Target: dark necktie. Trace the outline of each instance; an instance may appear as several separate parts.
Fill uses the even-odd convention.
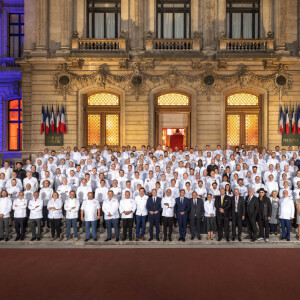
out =
[[[154,196],[153,201],[155,207],[156,198]]]
[[[183,204],[183,198],[181,198],[181,204]]]

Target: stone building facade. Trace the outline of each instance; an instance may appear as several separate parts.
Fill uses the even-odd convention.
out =
[[[26,0],[24,6],[24,17],[25,39],[23,57],[16,62],[21,66],[23,111],[22,130],[22,150],[24,154],[45,148],[45,135],[40,133],[41,113],[42,105],[56,108],[65,106],[68,133],[64,135],[63,145],[89,146],[94,143],[101,145],[106,143],[111,146],[168,144],[169,133],[178,128],[184,133],[185,145],[203,147],[208,143],[214,148],[218,143],[223,147],[243,144],[271,148],[282,145],[282,137],[278,131],[278,117],[280,105],[300,105],[300,5],[298,0],[262,0],[258,1],[212,0],[127,0],[99,1],[77,0]],[[6,150],[7,137],[2,137],[2,152]],[[4,123],[8,113],[4,110],[2,118]]]

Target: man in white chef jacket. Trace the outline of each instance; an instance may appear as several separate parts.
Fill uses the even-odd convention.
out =
[[[92,236],[95,242],[96,240],[97,242],[97,222],[100,218],[100,206],[99,201],[93,198],[93,193],[89,191],[88,195],[88,199],[83,201],[81,208],[81,221],[85,221],[85,242],[89,241],[90,237],[90,229],[92,226]]]
[[[146,220],[148,213],[146,206],[148,198],[148,197],[145,193],[145,189],[140,187],[139,191],[139,195],[135,197],[136,209],[136,242],[140,239],[145,240],[144,236],[145,232],[146,224]]]
[[[43,183],[43,187],[40,191],[39,193],[40,197],[43,202],[43,218],[42,227],[47,226],[49,229],[50,227],[50,223],[48,217],[48,211],[47,207],[48,203],[51,199],[53,194],[53,188],[50,187],[50,181],[46,180]]]
[[[32,177],[32,173],[33,172],[30,171],[26,172],[26,178],[24,178],[23,183],[24,188],[28,182],[31,186],[31,190],[34,192],[38,190],[38,182],[36,178],[34,177]]]
[[[25,235],[24,231],[26,214],[27,202],[28,201],[24,198],[24,194],[23,192],[19,192],[18,197],[13,201],[14,219],[15,227],[17,235],[15,241],[21,240],[22,242],[24,239]]]
[[[129,241],[132,241],[132,237],[133,219],[133,213],[134,213],[136,209],[136,205],[135,201],[131,198],[130,197],[130,192],[126,190],[125,194],[125,198],[120,201],[119,212],[120,210],[122,220],[123,222],[123,236],[122,241],[125,241],[127,237],[127,229],[129,232]]]
[[[39,193],[38,192],[34,192],[33,197],[33,199],[29,201],[28,206],[28,207],[30,211],[29,219],[30,223],[32,236],[31,241],[37,240],[40,241],[41,237],[41,221],[43,218],[43,200],[39,197]],[[38,228],[38,232],[36,234],[36,227]]]
[[[12,202],[10,198],[9,199],[8,194],[6,190],[2,190],[4,191],[1,191],[0,204],[0,241],[3,240],[4,237],[6,242],[7,241],[9,240],[9,222],[10,214],[12,207]],[[4,233],[4,229],[5,231],[5,236]]]
[[[288,191],[284,189],[283,194],[283,198],[280,199],[279,210],[279,217],[281,225],[282,235],[280,238],[282,240],[287,239],[285,240],[290,241],[290,223],[293,218],[294,220],[295,206],[294,201],[288,195]]]
[[[78,240],[77,223],[78,213],[80,205],[79,201],[80,200],[76,199],[76,195],[74,191],[70,191],[69,196],[71,198],[66,199],[64,206],[64,208],[66,211],[66,226],[67,224],[66,233],[66,239],[69,240],[70,238],[70,233],[71,227],[73,228],[74,238],[74,239]]]
[[[174,215],[175,199],[176,198],[172,197],[172,192],[170,188],[167,188],[165,198],[164,196],[161,203],[162,209],[162,213],[163,227],[164,237],[163,241],[166,241],[168,236],[169,241],[172,241],[173,220]],[[167,235],[167,230],[169,227],[169,232]]]
[[[112,190],[108,191],[107,196],[105,201],[103,201],[102,210],[104,214],[104,218],[106,223],[107,231],[107,237],[105,241],[106,242],[110,241],[112,237],[112,227],[114,227],[115,232],[116,242],[120,241],[119,240],[119,227],[118,223],[119,219],[119,202],[117,198],[113,196],[115,195],[114,194]]]

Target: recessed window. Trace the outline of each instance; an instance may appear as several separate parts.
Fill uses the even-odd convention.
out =
[[[10,100],[8,104],[9,105],[8,114],[8,147],[10,151],[15,151],[22,150],[22,100],[20,99],[18,100]]]
[[[90,38],[118,38],[120,33],[121,8],[121,0],[88,0],[87,3],[87,36]]]
[[[156,11],[156,18],[157,38],[170,38],[174,39],[179,38],[190,38],[191,34],[191,7],[190,0],[157,0]]]
[[[24,14],[9,14],[9,56],[12,57],[22,57],[24,42]]]

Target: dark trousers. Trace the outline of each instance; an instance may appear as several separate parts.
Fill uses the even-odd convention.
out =
[[[50,219],[51,231],[52,238],[56,237],[55,236],[55,232],[57,233],[57,237],[59,238],[61,233],[61,219]]]
[[[41,219],[29,219],[31,228],[32,238],[40,238],[41,236]],[[37,235],[36,232],[36,226],[38,228]]]
[[[9,218],[0,218],[0,239],[4,239],[2,238],[8,239],[9,237]],[[5,236],[4,235],[4,230],[5,232]]]
[[[270,224],[270,229],[271,233],[277,233],[277,224],[271,224],[270,222],[269,226]]]
[[[80,206],[78,212],[78,218],[79,228],[83,227],[82,226],[81,215],[81,209],[82,203],[80,203]]]
[[[223,235],[223,231],[224,231],[226,239],[229,239],[229,217],[222,216],[218,216],[217,218],[218,232],[218,238],[221,238],[222,240]]]
[[[129,240],[132,240],[132,236],[133,222],[133,218],[124,218],[122,219],[123,223],[123,239],[126,239],[127,237],[127,229],[129,232]]]
[[[25,218],[14,218],[15,227],[17,235],[17,239],[18,238],[24,239],[24,232],[25,222]]]
[[[49,226],[49,222],[48,215],[49,212],[48,211],[47,206],[43,206],[43,219],[42,219],[43,221],[42,225],[43,227],[47,225],[48,226]]]
[[[236,225],[238,228],[238,238],[241,238],[242,228],[242,220],[241,215],[240,217],[237,213],[233,213],[235,214],[232,217],[232,238],[236,239]]]
[[[257,233],[256,218],[252,216],[247,216],[247,224],[248,234],[251,238],[255,238],[257,237]]]
[[[179,228],[179,234],[180,238],[185,238],[186,234],[187,218],[187,214],[182,215],[179,213],[178,212],[177,216]]]
[[[160,218],[160,214],[152,214],[154,215],[149,214],[149,228],[150,238],[153,238],[153,228],[155,224],[156,230],[156,237],[158,240],[159,236],[160,229],[159,224]]]
[[[169,232],[168,237],[170,240],[172,236],[173,226],[173,217],[167,217],[163,216],[162,219],[163,225],[163,229],[164,239],[167,239],[167,233],[169,227]]]
[[[260,237],[265,238],[269,238],[269,224],[267,220],[259,219],[258,220],[259,231]]]
[[[281,226],[282,236],[284,238],[290,238],[290,220],[288,219],[280,219]]]
[[[200,237],[201,235],[201,221],[202,217],[199,217],[195,216],[191,218],[190,219],[190,224],[191,234],[192,238],[193,236],[194,238],[197,233],[197,237]]]

